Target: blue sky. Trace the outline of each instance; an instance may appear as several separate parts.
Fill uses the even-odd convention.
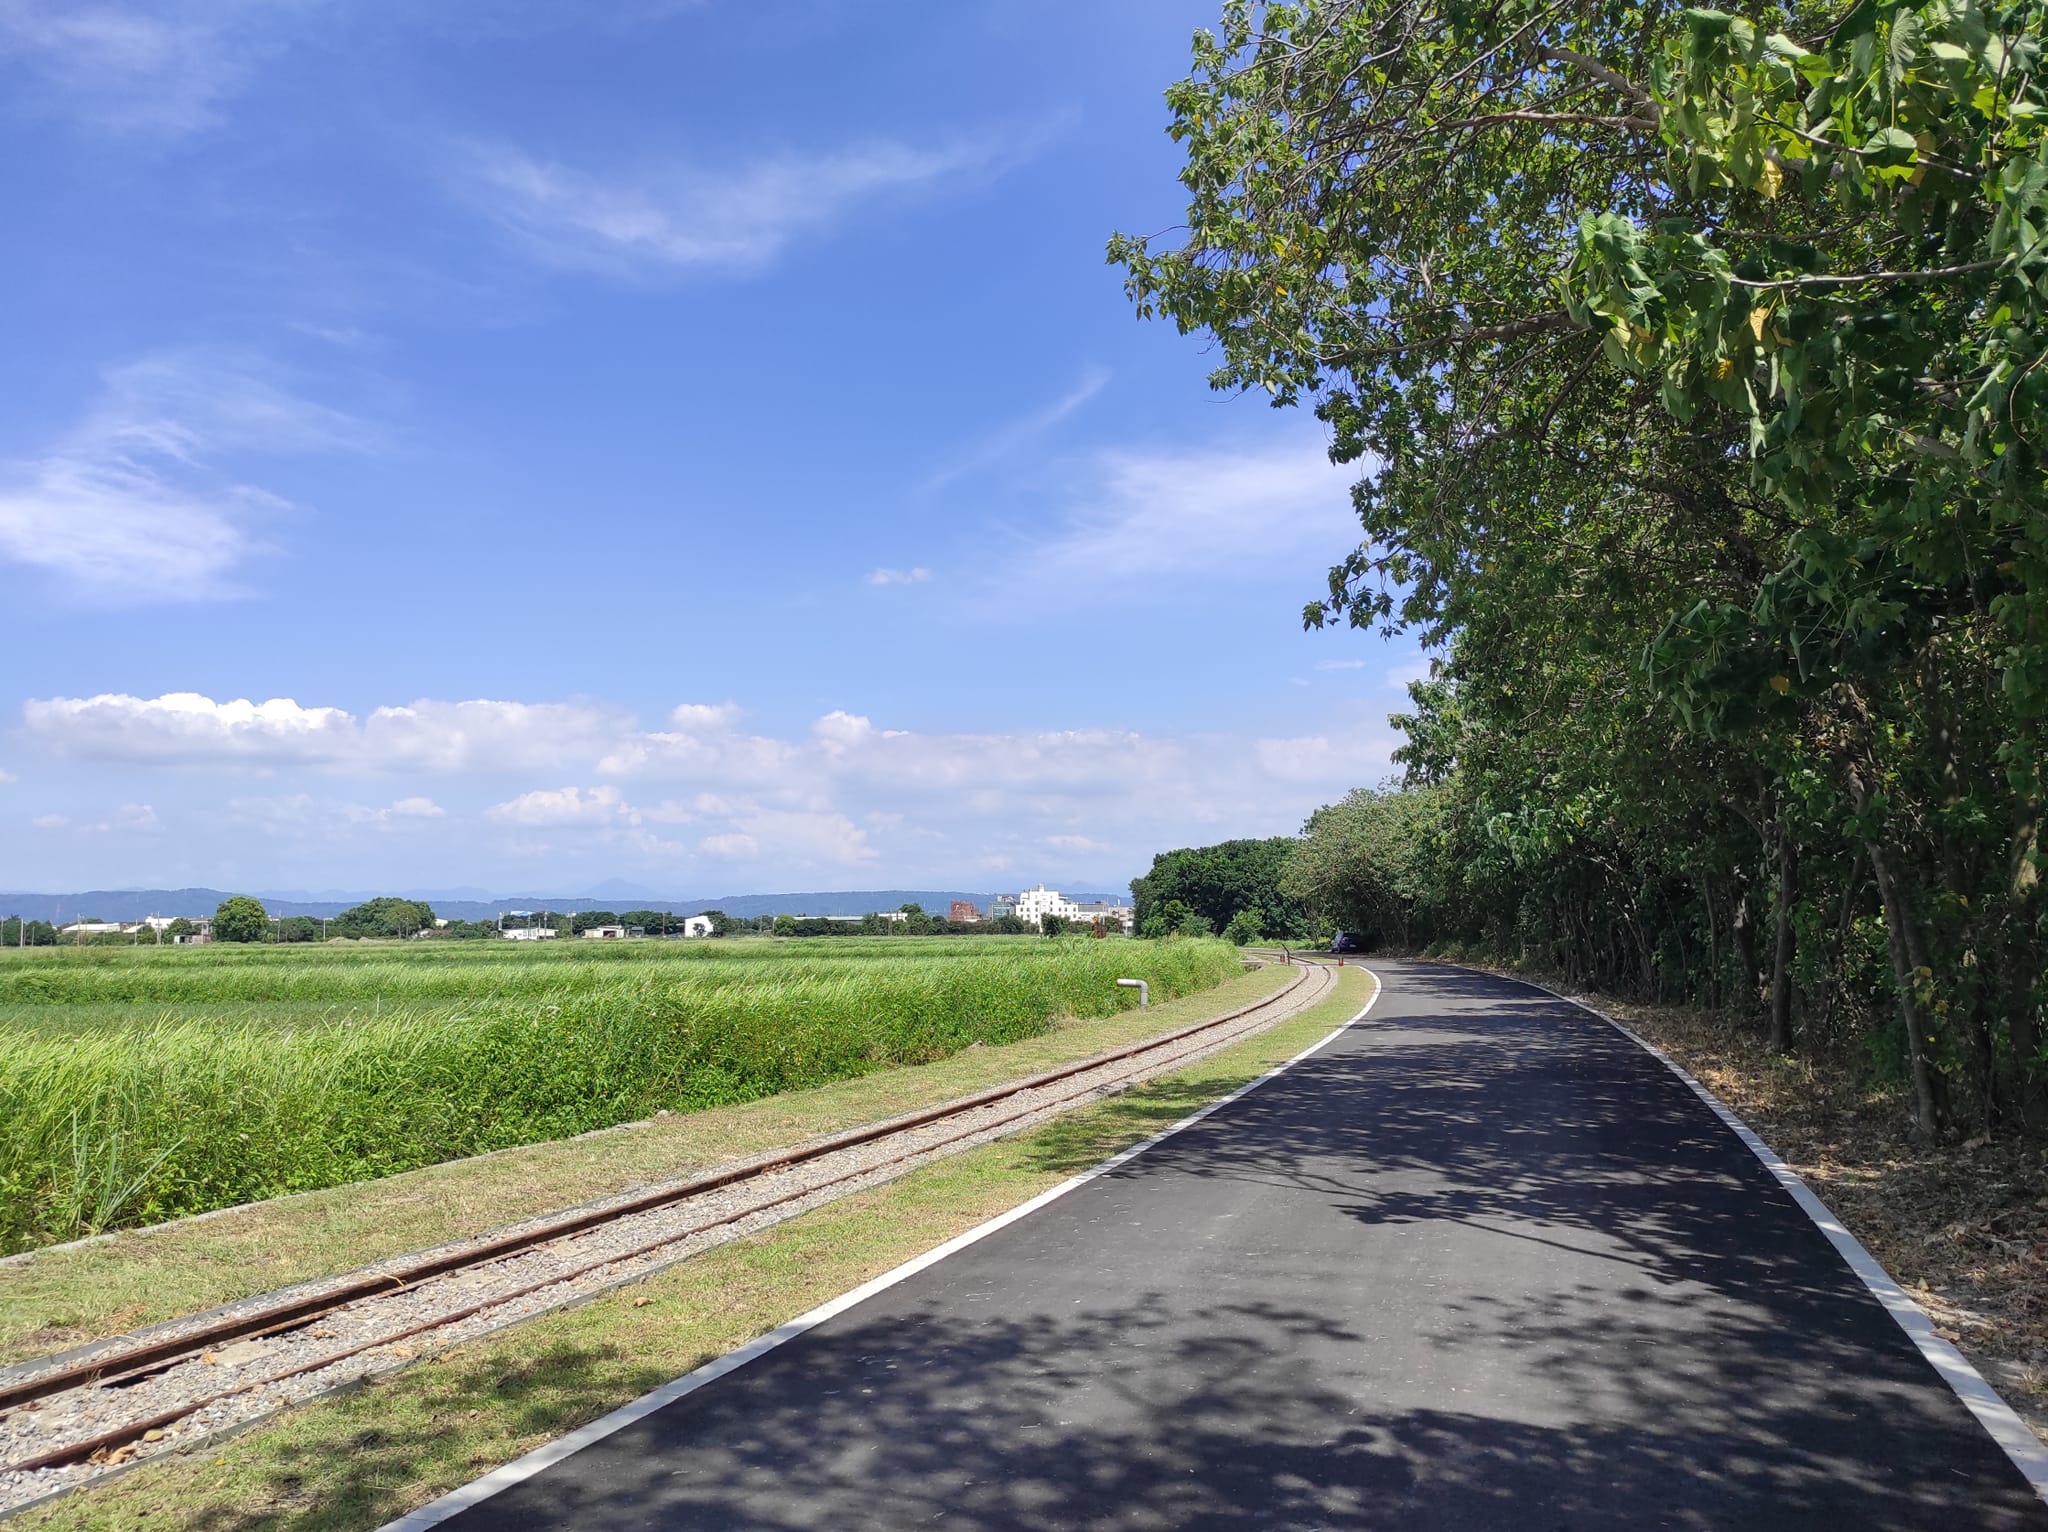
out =
[[[0,147],[11,226],[0,246],[0,590],[9,658],[0,709],[0,886],[487,887],[570,891],[608,877],[680,893],[909,885],[1120,884],[1167,846],[1293,830],[1312,807],[1387,773],[1387,725],[1417,656],[1360,634],[1302,634],[1296,614],[1354,537],[1345,488],[1312,418],[1210,393],[1202,345],[1133,316],[1101,249],[1110,231],[1169,229],[1183,209],[1162,97],[1217,2],[994,0],[951,7],[829,0],[446,0],[0,0]]]

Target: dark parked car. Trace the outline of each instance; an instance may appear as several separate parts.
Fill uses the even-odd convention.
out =
[[[1328,950],[1333,954],[1361,953],[1365,950],[1363,944],[1356,936],[1339,930],[1332,937]]]

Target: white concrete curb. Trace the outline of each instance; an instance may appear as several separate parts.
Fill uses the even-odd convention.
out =
[[[386,1525],[379,1532],[426,1532],[474,1505],[539,1474],[556,1463],[687,1396],[829,1320],[1126,1163],[1260,1087],[1322,1049],[1366,1017],[1385,989],[1377,974],[1372,974],[1375,991],[1358,1013],[1307,1048],[1234,1091],[1098,1165],[965,1232],[895,1268],[614,1411]]]
[[[1803,1179],[1716,1095],[1662,1050],[1620,1022],[1582,1000],[1525,979],[1511,979],[1571,1004],[1607,1023],[1663,1063],[1701,1099],[1748,1148],[1802,1209],[1870,1292],[1996,1442],[2043,1500],[2048,1502],[2048,1449],[1956,1347],[1937,1334],[1932,1319],[1890,1276],[1868,1249],[1847,1229]]]

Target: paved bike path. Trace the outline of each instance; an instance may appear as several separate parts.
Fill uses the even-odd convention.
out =
[[[2048,1509],[1753,1154],[1661,1063],[1587,1013],[1518,984],[1427,964],[1388,963],[1372,1017],[1308,1060],[1166,1142],[733,1372],[444,1522],[454,1532],[632,1528],[1177,1528],[1251,1525],[1422,1529],[1765,1528],[2048,1529]]]

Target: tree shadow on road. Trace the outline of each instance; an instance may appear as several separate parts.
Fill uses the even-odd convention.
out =
[[[1684,1423],[1657,1417],[1590,1424],[1507,1419],[1456,1406],[1375,1410],[1368,1390],[1314,1383],[1309,1354],[1363,1338],[1344,1322],[1271,1304],[1214,1304],[1193,1317],[1147,1295],[1110,1310],[1062,1318],[961,1317],[911,1306],[797,1342],[454,1521],[459,1532],[622,1527],[793,1529],[903,1526],[1197,1528],[1250,1525],[1384,1528],[2036,1528],[2048,1523],[2024,1485],[1998,1462],[1898,1461],[1868,1451],[1872,1419],[1855,1407],[1817,1422],[1804,1407],[1756,1390],[1715,1418]]]

